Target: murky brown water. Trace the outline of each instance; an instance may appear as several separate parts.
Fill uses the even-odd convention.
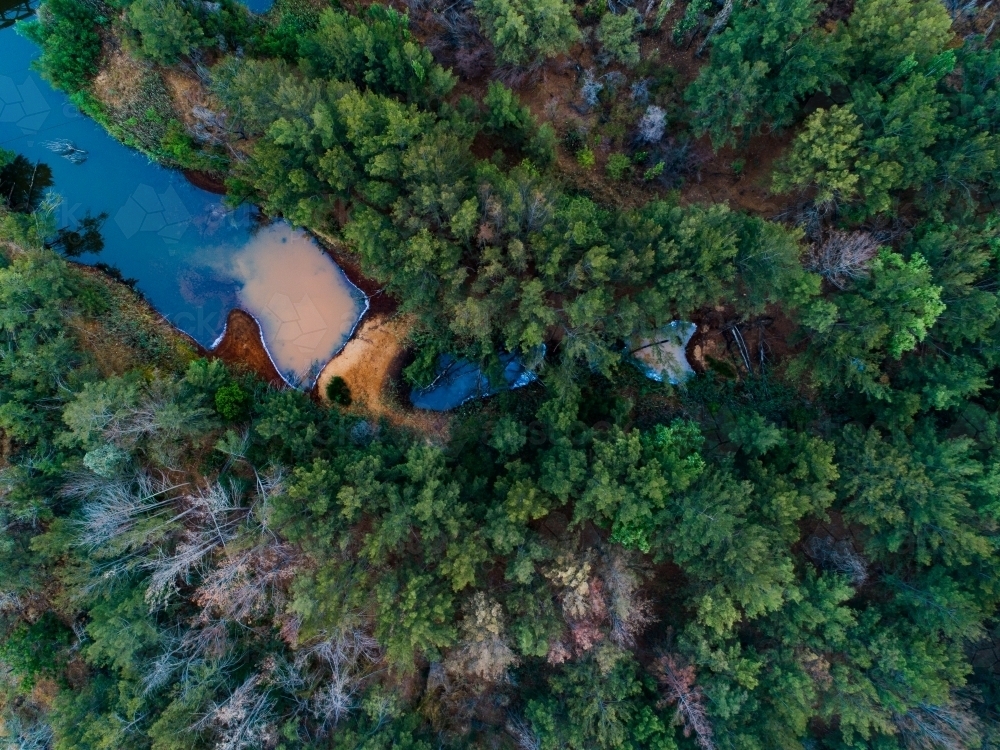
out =
[[[280,372],[293,383],[292,372],[299,381],[310,381],[346,342],[364,309],[364,298],[330,258],[309,236],[284,224],[276,224],[260,231],[250,242],[231,257],[231,273],[243,285],[238,295],[240,306],[255,317],[260,323],[266,345]]]

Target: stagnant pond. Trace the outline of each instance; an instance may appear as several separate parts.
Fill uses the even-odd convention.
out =
[[[222,336],[228,311],[237,306],[254,316],[262,326],[264,341],[279,371],[293,384],[310,384],[320,368],[346,343],[367,305],[367,300],[311,238],[281,223],[260,229],[250,206],[228,211],[220,197],[194,187],[179,173],[159,166],[113,139],[98,125],[78,112],[65,95],[53,90],[30,66],[39,49],[18,35],[10,21],[31,14],[27,3],[0,0],[0,147],[50,166],[55,191],[64,199],[55,214],[60,227],[72,227],[87,215],[108,214],[103,226],[104,250],[80,256],[82,263],[106,263],[119,269],[171,323],[208,348]],[[247,3],[257,13],[270,7],[271,0],[252,0]]]

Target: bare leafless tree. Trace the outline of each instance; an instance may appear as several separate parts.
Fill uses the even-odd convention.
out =
[[[336,634],[315,643],[300,651],[296,656],[294,665],[299,674],[311,673],[313,681],[318,681],[318,689],[312,691],[310,706],[312,714],[320,723],[324,731],[332,730],[356,705],[361,685],[371,666],[382,660],[382,652],[376,640],[359,628],[344,628]]]
[[[662,140],[666,126],[666,111],[655,105],[649,105],[639,122],[638,127],[638,141],[645,143],[657,143]]]
[[[276,542],[262,544],[247,550],[225,555],[222,559],[206,576],[192,598],[204,611],[214,613],[220,617],[242,623],[261,616],[271,611],[280,609],[284,602],[284,590],[299,568],[301,561],[294,548],[288,545]]]
[[[877,253],[880,245],[873,236],[865,232],[845,232],[834,230],[826,235],[825,239],[812,245],[805,259],[805,264],[807,268],[823,276],[836,286],[842,289],[850,282],[867,276],[870,263]]]
[[[183,518],[186,524],[172,552],[168,553],[164,546],[157,547],[154,554],[143,563],[143,567],[152,572],[145,597],[153,606],[164,603],[175,590],[179,582],[189,583],[192,571],[208,564],[212,555],[237,536],[240,522],[248,512],[242,507],[239,490],[232,484],[216,481],[206,483],[194,492],[186,494],[175,505],[177,520]]]
[[[900,715],[894,716],[894,724],[906,748],[910,750],[966,750],[980,746],[982,739],[982,723],[971,709],[971,702],[966,699],[956,698],[946,705],[921,704]]]
[[[868,577],[867,566],[864,559],[857,551],[849,540],[838,541],[828,534],[824,535],[814,535],[808,538],[804,545],[805,552],[822,567],[842,574],[849,577],[853,585],[860,586],[866,582]]]
[[[245,750],[267,746],[274,738],[275,730],[272,713],[274,702],[264,684],[265,680],[260,673],[249,676],[224,702],[211,704],[206,715],[190,728],[195,731],[213,730],[216,734],[215,750]]]
[[[982,10],[988,7],[992,4],[992,0],[987,0],[985,3],[980,0],[944,0],[945,7],[953,19],[956,23],[976,16]]]
[[[652,615],[652,603],[638,593],[640,581],[624,552],[617,548],[606,556],[601,575],[604,582],[611,628],[610,638],[615,644],[624,648],[634,647],[637,637],[655,619]]]
[[[74,475],[62,490],[65,496],[85,500],[77,543],[105,556],[121,553],[144,545],[167,525],[178,520],[182,514],[174,508],[179,491],[186,485],[169,481],[163,474],[155,476],[141,470],[133,476],[106,478],[88,472]],[[158,522],[149,523],[152,518]]]
[[[509,716],[505,726],[506,730],[514,740],[518,750],[540,750],[541,746],[541,741],[527,723],[519,717],[513,716]]]
[[[696,56],[700,57],[703,53],[710,40],[723,30],[728,22],[734,8],[734,0],[725,0],[723,7],[716,15],[710,28],[696,52]]]
[[[23,608],[23,604],[19,596],[13,592],[0,592],[0,614],[10,614],[20,612]]]
[[[192,662],[204,661],[219,662],[225,659],[230,649],[229,622],[223,619],[207,617],[203,614],[197,619],[197,624],[185,633],[183,639],[183,645]]]
[[[192,409],[182,403],[177,383],[155,378],[143,392],[136,403],[120,406],[112,412],[102,414],[103,420],[102,434],[107,441],[125,448],[134,446],[143,439],[158,436],[168,439],[189,435],[203,428],[210,411],[203,408]]]
[[[439,63],[454,70],[466,79],[475,79],[485,74],[495,66],[493,46],[484,36],[471,0],[406,0],[413,22],[427,34],[426,45]]]
[[[462,637],[461,644],[446,656],[444,666],[450,673],[465,676],[475,676],[490,683],[505,679],[508,669],[519,661],[510,646],[505,630],[505,619],[502,607],[499,603],[482,592],[478,592],[467,605],[461,625]]]
[[[655,661],[654,671],[664,691],[662,705],[676,705],[675,721],[682,726],[685,737],[694,735],[696,743],[703,750],[714,750],[713,731],[704,707],[704,694],[700,687],[696,685],[696,675],[694,667],[685,663],[678,654],[665,654]]]
[[[0,738],[0,746],[6,750],[49,750],[52,746],[54,735],[52,728],[41,716],[24,717],[13,711],[5,711],[0,718],[4,728],[4,734]]]

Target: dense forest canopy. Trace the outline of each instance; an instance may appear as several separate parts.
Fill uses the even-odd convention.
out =
[[[240,365],[202,357],[119,280],[68,261],[81,231],[99,249],[99,219],[80,229],[57,226],[56,196],[22,180],[24,158],[0,150],[0,744],[42,750],[572,748],[685,750],[920,750],[1000,747],[1000,214],[1000,46],[994,43],[995,8],[975,0],[685,0],[411,0],[409,4],[283,0],[256,16],[233,0],[46,0],[18,30],[41,47],[38,70],[115,137],[166,165],[224,180],[231,203],[251,202],[338,245],[406,323],[408,360],[390,401],[433,380],[441,355],[467,358],[494,376],[504,353],[539,360],[537,383],[463,406],[437,431],[384,417],[334,379],[326,398],[268,384]],[[697,374],[678,386],[645,379],[628,352],[678,319],[699,323]]]

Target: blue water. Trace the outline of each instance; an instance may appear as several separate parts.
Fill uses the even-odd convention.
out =
[[[243,4],[255,13],[263,13],[269,10],[274,3],[274,0],[242,0]]]
[[[493,384],[476,364],[466,360],[457,360],[449,355],[442,355],[437,364],[437,378],[428,388],[412,390],[410,400],[416,408],[434,411],[449,411],[472,399],[488,397],[504,390],[511,390],[525,386],[537,380],[537,375],[523,364],[521,359],[511,354],[504,354],[499,357],[501,363],[504,367],[502,374],[503,383]]]
[[[235,306],[244,281],[235,274],[230,261],[252,239],[253,209],[246,207],[233,211],[225,209],[221,198],[190,185],[180,173],[160,167],[141,154],[122,145],[74,107],[65,95],[50,88],[29,66],[39,50],[9,27],[0,28],[0,146],[51,166],[55,190],[63,199],[55,214],[59,226],[71,227],[88,212],[109,214],[102,231],[106,245],[100,255],[88,254],[79,259],[85,263],[103,262],[118,267],[125,277],[138,279],[137,289],[174,325],[208,348],[223,334],[227,312]],[[317,352],[316,361],[326,361],[346,342],[341,340],[333,351]],[[60,142],[65,153],[67,142],[77,149],[63,156],[53,152]],[[354,295],[359,317],[364,309],[363,294]],[[288,362],[275,361],[280,372],[289,372]],[[271,4],[262,0],[247,3],[254,8]],[[247,309],[257,317],[259,311]]]

